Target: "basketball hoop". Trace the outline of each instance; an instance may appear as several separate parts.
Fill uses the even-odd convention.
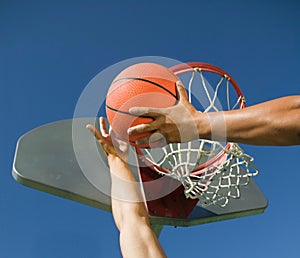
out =
[[[186,198],[199,199],[203,207],[213,204],[223,207],[227,205],[231,198],[240,198],[240,188],[249,184],[251,177],[258,174],[257,168],[252,164],[253,158],[244,152],[240,146],[236,143],[225,143],[214,141],[200,139],[186,143],[182,143],[170,144],[161,148],[150,149],[138,148],[136,146],[136,151],[141,162],[154,171],[161,175],[168,176],[181,182],[183,186]],[[187,88],[189,100],[200,112],[209,112],[240,109],[245,107],[245,99],[236,81],[227,73],[223,70],[215,66],[208,64],[195,62],[175,66],[169,69],[178,76]],[[201,101],[196,97],[201,96]]]

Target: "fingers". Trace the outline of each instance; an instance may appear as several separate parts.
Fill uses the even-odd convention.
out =
[[[149,136],[144,137],[142,138],[138,138],[135,143],[136,143],[137,146],[141,146],[142,147],[146,145],[148,145],[152,148],[155,148],[164,146],[168,144],[167,139],[161,134],[157,132],[155,132]]]
[[[140,116],[147,116],[151,117],[156,118],[162,115],[165,115],[168,109],[169,108],[163,108],[145,107],[133,107],[129,109],[129,113],[133,115]],[[181,81],[177,81],[176,84],[177,89],[179,96],[179,100],[186,101],[188,101],[188,99],[185,87],[184,86]]]
[[[129,109],[129,113],[133,115],[140,116],[144,116],[151,117],[155,118],[164,113],[164,109],[159,108],[147,107],[133,107]]]
[[[126,132],[130,135],[134,135],[136,134],[150,132],[157,129],[160,122],[162,116],[163,116],[167,109],[156,108],[144,107],[132,107],[134,108],[130,108],[129,113],[138,116],[147,116],[151,117],[155,120],[154,121],[149,123],[137,125],[129,128]]]
[[[85,126],[87,127],[86,128],[91,131],[91,132],[95,137],[97,140],[102,140],[102,138],[103,138],[101,134],[96,127],[90,124],[89,124]]]
[[[182,102],[184,102],[188,101],[188,98],[186,90],[184,86],[181,81],[177,81],[176,83],[177,89],[179,96],[179,100]]]
[[[161,116],[157,118],[152,122],[144,124],[140,124],[129,128],[127,131],[127,132],[129,135],[133,135],[137,134],[142,133],[152,132],[158,129],[161,123],[162,119],[164,119],[164,117],[161,117]]]
[[[100,131],[94,126],[90,124],[86,125],[86,128],[91,131],[91,132],[95,137],[98,140],[102,142],[104,140],[110,140],[110,136],[107,130],[105,119],[102,117],[101,116],[99,120],[100,124]]]
[[[133,115],[140,116],[144,116],[151,117],[155,119],[161,116],[162,115],[166,115],[168,112],[169,108],[163,108],[145,107],[133,107],[129,109],[129,113]],[[187,93],[185,88],[181,81],[177,81],[176,84],[177,89],[179,97],[179,100],[182,102],[189,102],[188,99]]]
[[[127,130],[127,132],[129,135],[133,135],[141,133],[150,132],[153,130],[153,126],[151,126],[151,123],[147,123],[149,124],[142,124],[131,127]]]
[[[100,127],[100,131],[103,137],[107,138],[109,135],[109,133],[107,129],[106,123],[104,117],[100,117],[99,120]]]

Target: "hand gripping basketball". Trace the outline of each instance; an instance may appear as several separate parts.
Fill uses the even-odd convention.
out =
[[[129,113],[129,109],[133,107],[146,107],[165,108],[176,105],[178,98],[176,88],[176,83],[179,79],[174,73],[167,68],[161,65],[153,63],[139,63],[128,67],[118,74],[111,84],[106,97],[106,112],[109,123],[118,137],[132,145],[135,145],[136,139],[150,136],[150,132],[142,134],[128,135],[127,131],[130,127],[141,124],[149,123],[153,121],[152,117],[144,116],[137,116]],[[150,147],[148,144],[143,147]]]
[[[202,113],[198,112],[188,100],[185,88],[179,80],[176,84],[179,97],[179,100],[176,105],[170,107],[164,108],[138,107],[134,107],[129,110],[130,113],[134,115],[141,116],[141,115],[153,118],[153,122],[134,126],[128,129],[128,133],[130,136],[138,134],[152,132],[152,135],[137,139],[136,144],[139,145],[144,145],[148,143],[160,141],[162,145],[172,142],[185,142],[198,139],[199,135],[196,123],[200,116],[206,116]]]

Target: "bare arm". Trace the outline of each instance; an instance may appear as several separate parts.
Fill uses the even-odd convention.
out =
[[[133,135],[145,132],[155,132],[158,137],[164,137],[164,142],[184,142],[200,138],[205,139],[220,140],[224,140],[255,145],[295,145],[300,144],[300,96],[290,96],[269,101],[240,110],[204,113],[199,112],[188,102],[183,85],[177,84],[180,98],[178,104],[173,107],[163,109],[151,108],[132,108],[130,112],[137,115],[145,115],[153,117],[154,121],[148,124],[138,125],[129,129],[128,133]],[[149,142],[149,136],[138,140],[137,144],[143,144]]]
[[[135,180],[128,166],[119,158],[117,157],[109,160],[110,167],[112,175],[112,195],[116,192],[122,190],[123,194],[127,193],[124,200],[112,197],[112,209],[114,218],[116,225],[120,232],[120,245],[123,256],[131,258],[134,257],[140,258],[141,257],[149,258],[156,257],[166,257],[162,248],[157,238],[151,228],[146,207],[143,201],[137,202],[136,199],[141,199],[141,195],[138,188]],[[128,182],[124,184],[120,187],[120,178]],[[132,201],[128,200],[128,195],[135,200]],[[131,181],[132,185],[129,184]]]
[[[269,101],[239,110],[220,112],[214,112],[207,114],[207,118],[209,121],[208,129],[201,130],[199,127],[199,137],[209,137],[211,132],[211,127],[218,128],[220,122],[225,120],[227,137],[227,141],[244,143],[254,145],[295,145],[300,144],[300,96],[290,96]],[[198,117],[199,124],[202,122],[201,117]]]
[[[100,123],[101,128],[100,133],[93,125],[88,125],[87,127],[95,136],[106,153],[111,174],[112,188],[111,186],[112,206],[112,211],[115,223],[120,232],[120,246],[123,257],[138,258],[143,257],[147,258],[158,257],[166,257],[162,248],[157,238],[151,228],[146,207],[139,187],[130,169],[127,164],[126,146],[119,141],[109,136],[103,118],[101,118]]]

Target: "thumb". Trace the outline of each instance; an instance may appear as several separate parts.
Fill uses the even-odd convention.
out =
[[[176,82],[176,85],[179,96],[179,101],[182,102],[189,102],[187,93],[185,88],[181,81],[180,80]]]

